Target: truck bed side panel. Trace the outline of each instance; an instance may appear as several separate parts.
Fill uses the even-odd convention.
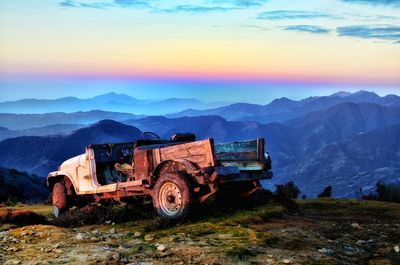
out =
[[[160,161],[183,159],[186,159],[195,163],[200,167],[207,167],[216,165],[212,139],[205,140],[193,142],[172,146],[161,148],[159,149],[159,153]]]

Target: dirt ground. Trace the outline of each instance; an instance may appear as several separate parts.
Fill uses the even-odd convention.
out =
[[[294,214],[289,212],[283,207],[273,203],[260,206],[252,210],[234,210],[208,214],[177,224],[165,224],[150,217],[142,217],[122,222],[117,219],[106,220],[100,224],[87,224],[70,227],[56,226],[52,219],[50,206],[40,205],[20,205],[0,208],[0,264],[189,264],[351,264],[367,264],[371,265],[386,264],[400,264],[400,204],[395,204],[369,201],[319,199],[317,200],[299,200],[300,212]],[[18,211],[35,213],[40,217],[34,216],[18,222],[19,226],[6,218],[12,214],[17,215]],[[26,225],[31,218],[33,223]]]

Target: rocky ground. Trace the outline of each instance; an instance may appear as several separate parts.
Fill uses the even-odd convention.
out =
[[[319,199],[298,201],[300,208],[300,213],[290,213],[282,206],[272,203],[250,210],[217,211],[200,215],[185,222],[173,225],[148,217],[132,218],[133,221],[121,222],[117,219],[105,220],[100,224],[75,225],[71,218],[64,223],[58,223],[51,220],[50,207],[41,205],[30,206],[24,205],[0,208],[0,220],[4,220],[0,227],[0,264],[192,264],[368,264],[372,265],[385,264],[400,264],[400,205],[396,204],[368,201]],[[6,216],[22,210],[28,210],[46,218],[34,218],[38,224],[24,225],[18,226],[7,220]],[[59,224],[73,227],[63,227]]]

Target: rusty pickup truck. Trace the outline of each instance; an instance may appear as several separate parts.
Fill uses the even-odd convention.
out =
[[[49,173],[47,183],[52,192],[52,199],[54,214],[57,218],[69,209],[79,200],[87,202],[100,202],[104,200],[109,200],[122,202],[134,198],[151,198],[158,214],[162,217],[172,219],[183,218],[189,214],[194,205],[205,201],[213,195],[232,194],[245,197],[255,193],[261,188],[260,180],[272,178],[270,155],[265,150],[265,143],[263,138],[258,139],[218,144],[214,144],[213,139],[208,139],[196,141],[194,134],[175,134],[170,140],[162,140],[157,137],[150,139],[141,139],[134,142],[126,143],[99,144],[86,146],[86,153],[67,160],[60,165],[58,171]]]

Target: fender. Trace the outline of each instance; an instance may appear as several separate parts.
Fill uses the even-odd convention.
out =
[[[174,160],[168,160],[164,161],[158,165],[157,166],[153,172],[153,177],[154,181],[156,181],[162,171],[165,169],[168,171],[174,171],[185,170],[191,177],[191,181],[195,181],[197,184],[197,179],[193,176],[198,173],[200,170],[196,163],[186,159],[178,159]]]
[[[55,172],[50,172],[47,177],[47,186],[51,189],[57,181],[56,180],[62,179],[66,178],[71,184],[76,194],[77,194],[78,190],[75,183],[74,183],[73,179],[67,172],[63,171],[53,171]],[[68,187],[67,188],[68,190]]]

